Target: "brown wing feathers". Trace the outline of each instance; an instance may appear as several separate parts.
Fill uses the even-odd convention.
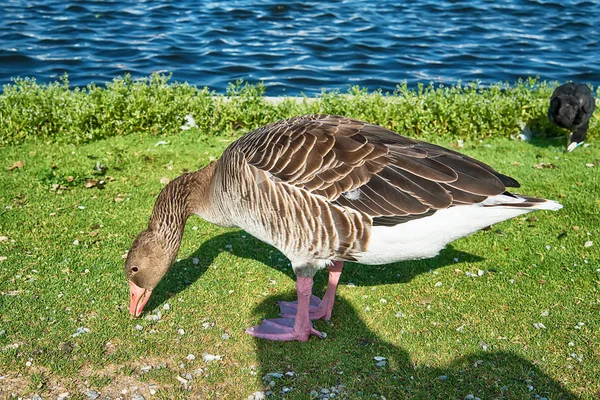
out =
[[[250,164],[291,185],[301,187],[332,202],[359,210],[375,218],[375,222],[386,223],[385,218],[391,217],[429,215],[433,210],[446,208],[453,205],[478,203],[490,196],[503,193],[506,186],[518,186],[518,181],[497,172],[482,162],[441,147],[407,138],[381,127],[342,117],[322,115],[312,115],[279,122],[259,129],[245,136],[232,147],[242,151]]]

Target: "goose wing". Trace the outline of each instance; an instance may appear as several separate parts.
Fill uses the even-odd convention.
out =
[[[241,151],[249,165],[266,172],[276,181],[301,188],[313,195],[324,197],[329,202],[358,210],[372,217],[376,224],[395,224],[402,218],[416,218],[453,205],[483,202],[487,197],[503,193],[506,186],[519,187],[518,183],[513,179],[497,172],[486,164],[464,155],[435,145],[405,137],[382,127],[353,119],[337,116],[316,114],[289,119],[267,125],[247,134],[232,144],[226,151]]]

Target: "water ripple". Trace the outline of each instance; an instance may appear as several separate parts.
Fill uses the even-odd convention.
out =
[[[509,0],[501,3],[478,0],[471,2],[420,0],[409,2],[390,1],[292,2],[243,0],[166,3],[154,0],[140,2],[129,0],[83,1],[72,4],[54,0],[14,0],[0,6],[0,84],[9,83],[11,77],[30,76],[41,82],[53,81],[66,72],[74,85],[100,84],[128,71],[134,77],[144,77],[155,71],[171,71],[176,79],[223,92],[229,83],[241,77],[251,82],[264,81],[269,95],[315,94],[324,89],[342,89],[355,84],[372,89],[392,90],[405,80],[412,87],[419,83],[481,80],[485,84],[503,81],[514,82],[520,78],[535,75],[547,80],[580,80],[600,86],[600,64],[598,60],[600,37],[600,2],[577,0]]]

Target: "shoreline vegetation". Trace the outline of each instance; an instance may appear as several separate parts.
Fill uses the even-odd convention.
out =
[[[74,143],[84,143],[111,137],[145,132],[154,135],[169,135],[179,133],[186,122],[186,116],[191,116],[200,131],[207,136],[237,136],[267,123],[297,115],[313,113],[329,113],[353,117],[382,125],[398,132],[425,140],[433,140],[441,136],[473,140],[494,137],[515,137],[527,126],[534,135],[545,137],[564,136],[565,132],[550,123],[546,115],[552,90],[559,84],[543,82],[530,78],[511,85],[498,84],[485,87],[472,83],[449,86],[429,84],[412,89],[403,84],[391,93],[372,91],[355,86],[348,88],[346,92],[335,91],[322,93],[313,97],[268,97],[262,83],[254,85],[239,81],[231,84],[224,95],[185,83],[171,82],[169,75],[155,74],[141,79],[133,79],[128,75],[116,78],[102,86],[91,84],[83,88],[70,86],[67,75],[52,83],[39,84],[32,78],[17,78],[10,84],[4,85],[0,98],[0,147],[31,141]],[[592,137],[600,124],[597,116],[589,122]]]

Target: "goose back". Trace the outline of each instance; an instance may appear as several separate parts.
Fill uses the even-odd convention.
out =
[[[247,134],[230,145],[219,160],[213,185],[214,195],[223,213],[230,216],[236,225],[279,249],[292,260],[303,258],[353,260],[367,247],[372,225],[391,226],[432,215],[436,211],[455,206],[481,203],[489,197],[504,193],[507,187],[518,187],[516,180],[499,173],[484,163],[448,149],[402,136],[385,128],[345,117],[317,114],[280,121],[260,128]]]

